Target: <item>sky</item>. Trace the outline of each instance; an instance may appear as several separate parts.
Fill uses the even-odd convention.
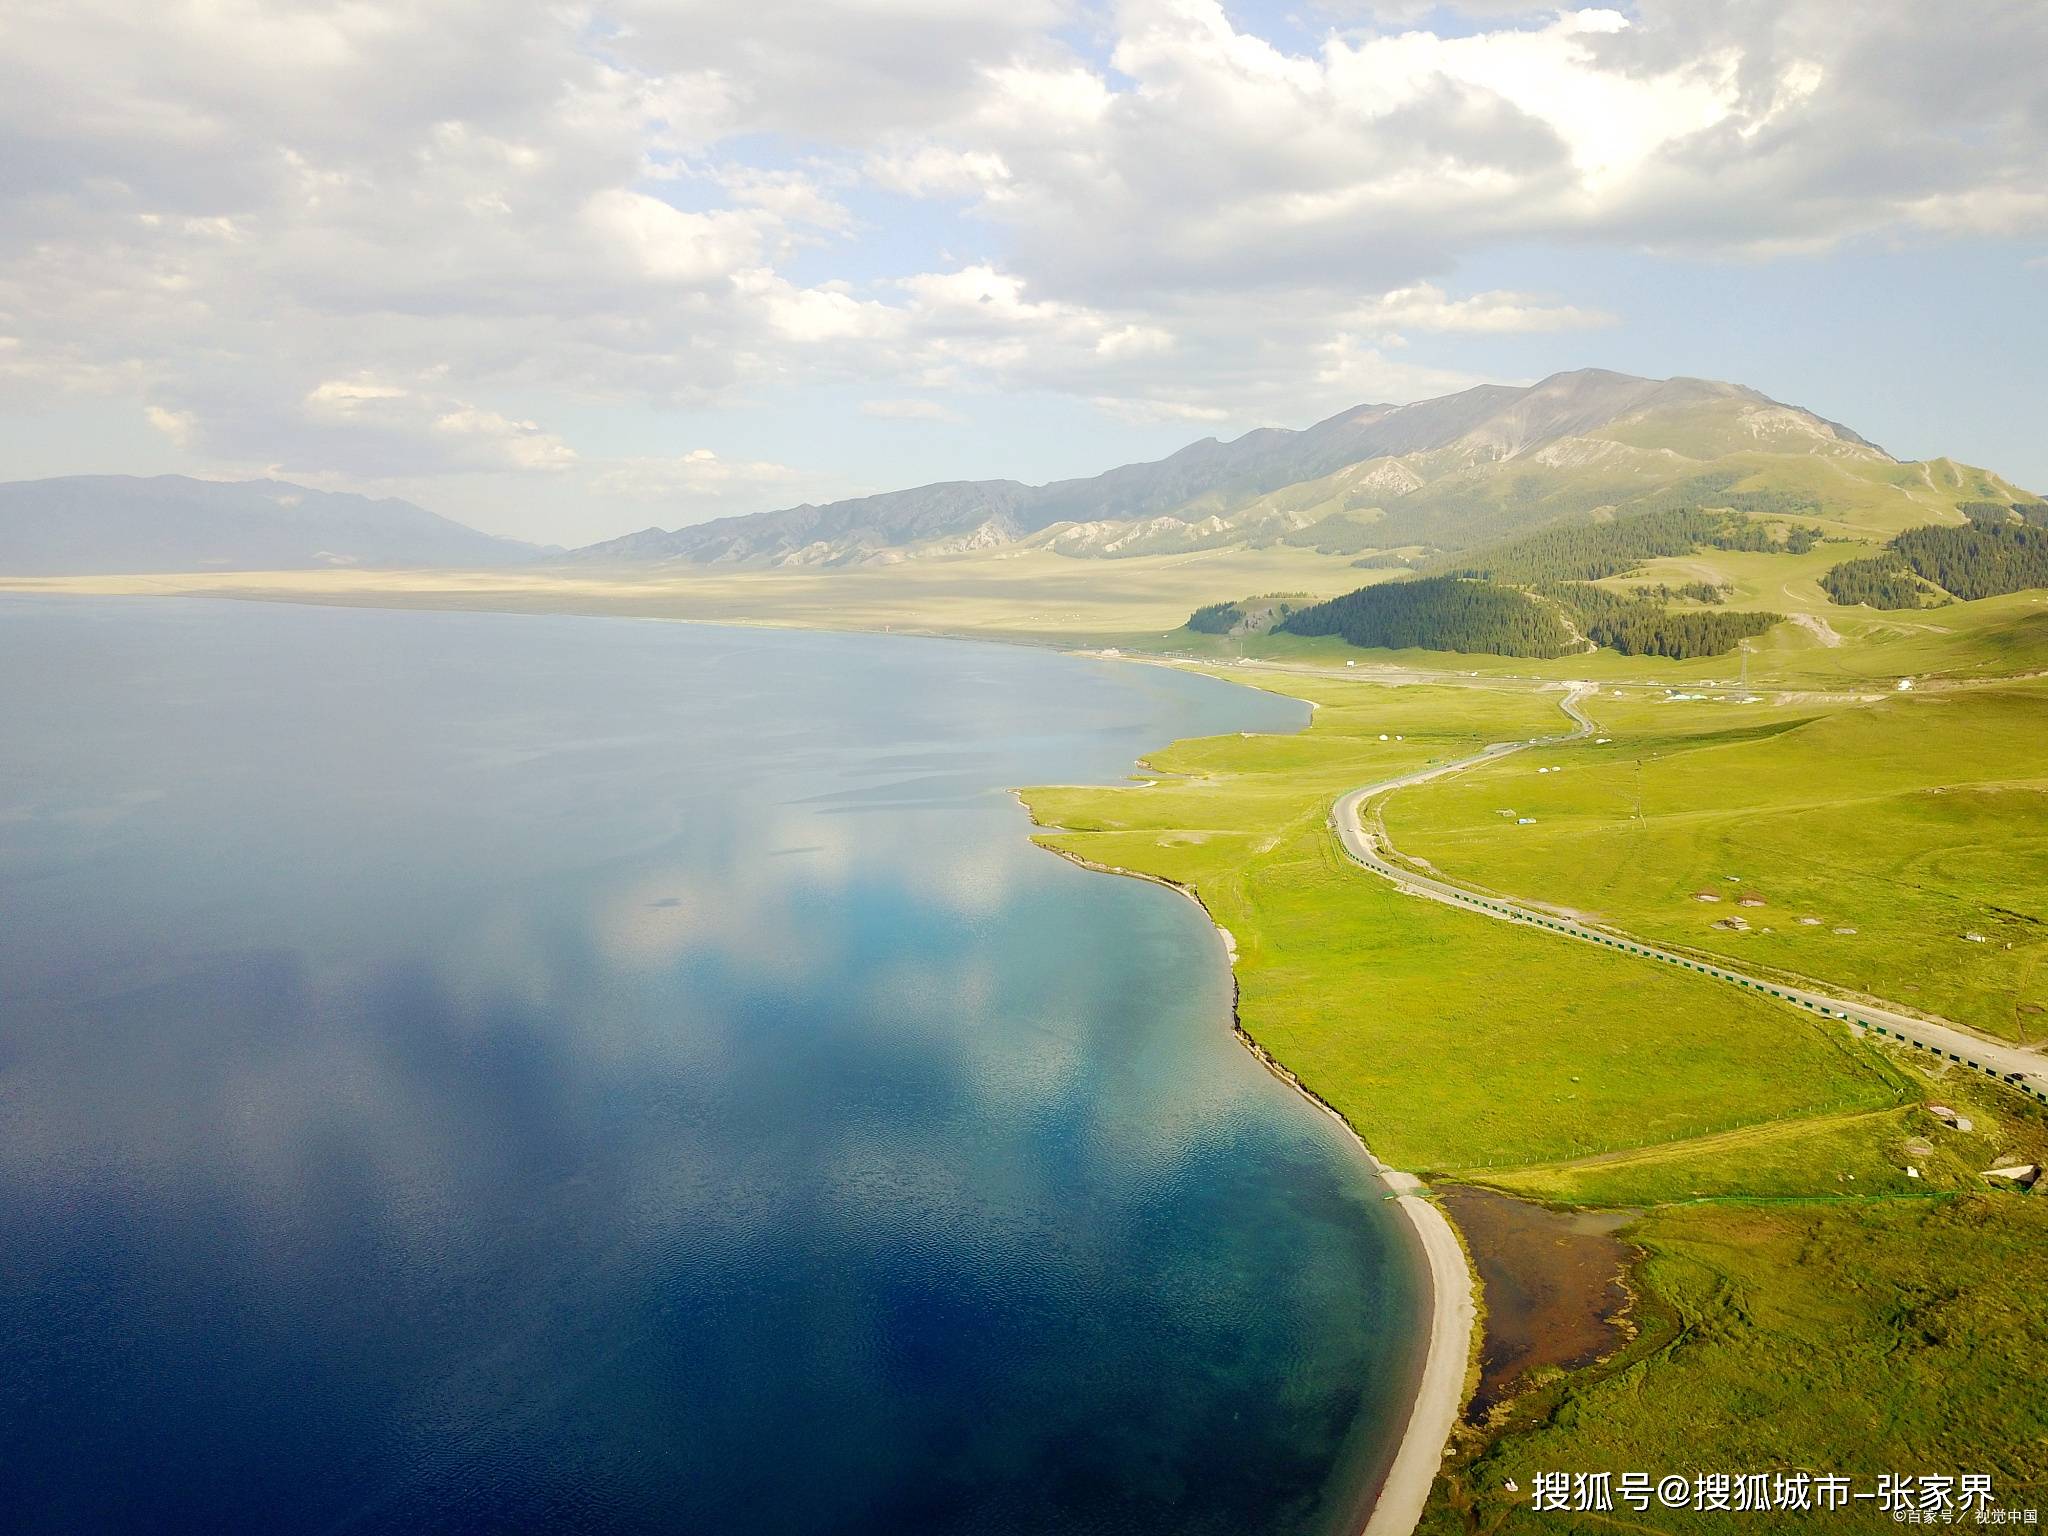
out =
[[[1848,424],[1903,458],[1950,454],[2048,491],[2048,5],[2038,0],[1662,0],[1576,11],[1405,0],[745,0],[8,0],[0,9],[0,480],[104,472],[278,479],[405,498],[494,532],[571,546],[625,532],[959,477],[1044,481],[1162,455],[1190,441],[1584,366],[1733,379]]]

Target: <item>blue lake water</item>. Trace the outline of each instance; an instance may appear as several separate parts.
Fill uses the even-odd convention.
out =
[[[1325,1533],[1349,1529],[1406,1403],[1417,1300],[1402,1240],[1353,1145],[1233,1042],[1220,943],[1195,906],[1161,887],[1088,873],[1033,847],[1009,785],[1121,778],[1137,755],[1181,735],[1300,726],[1294,703],[1167,671],[984,645],[559,618],[357,611],[184,601],[0,598],[0,1530],[17,1531],[956,1533]]]

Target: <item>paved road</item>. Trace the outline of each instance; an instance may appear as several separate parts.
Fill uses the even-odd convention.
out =
[[[1598,690],[1591,684],[1574,684],[1560,706],[1576,725],[1571,732],[1520,743],[1495,743],[1479,753],[1357,789],[1336,801],[1331,822],[1351,859],[1404,892],[1498,919],[1543,928],[1558,934],[1688,970],[1778,999],[1821,1016],[1852,1022],[1999,1079],[2048,1103],[2048,1058],[2034,1050],[1990,1040],[1953,1025],[1932,1022],[1898,1011],[1757,977],[1531,907],[1482,895],[1388,861],[1383,835],[1369,829],[1361,814],[1367,802],[1390,791],[1423,783],[1528,748],[1577,740],[1594,728],[1579,702]]]

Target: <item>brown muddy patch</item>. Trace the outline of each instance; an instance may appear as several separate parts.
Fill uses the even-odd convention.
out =
[[[1466,1239],[1483,1284],[1485,1311],[1479,1388],[1466,1413],[1470,1422],[1483,1422],[1498,1405],[1514,1395],[1532,1373],[1546,1367],[1571,1369],[1590,1364],[1618,1350],[1630,1336],[1624,1317],[1630,1297],[1622,1280],[1634,1251],[1613,1234],[1635,1216],[1635,1212],[1559,1212],[1484,1189],[1440,1186],[1435,1192]]]

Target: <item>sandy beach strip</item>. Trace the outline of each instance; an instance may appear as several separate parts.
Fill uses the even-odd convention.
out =
[[[1232,980],[1231,1024],[1238,1040],[1267,1068],[1343,1127],[1389,1192],[1414,1241],[1428,1316],[1422,1363],[1409,1415],[1359,1536],[1409,1536],[1419,1522],[1463,1402],[1476,1320],[1474,1285],[1465,1252],[1446,1214],[1425,1196],[1421,1179],[1388,1167],[1373,1154],[1354,1126],[1244,1030],[1239,1014],[1235,942],[1193,888],[1162,876],[1105,864],[1063,848],[1048,850],[1090,871],[1144,880],[1177,892],[1198,906],[1222,941]]]
[[[1429,1322],[1423,1365],[1410,1414],[1361,1536],[1408,1536],[1419,1523],[1462,1404],[1476,1314],[1471,1277],[1464,1251],[1445,1213],[1421,1194],[1422,1184],[1414,1176],[1381,1167],[1379,1171],[1420,1246],[1427,1269]]]

